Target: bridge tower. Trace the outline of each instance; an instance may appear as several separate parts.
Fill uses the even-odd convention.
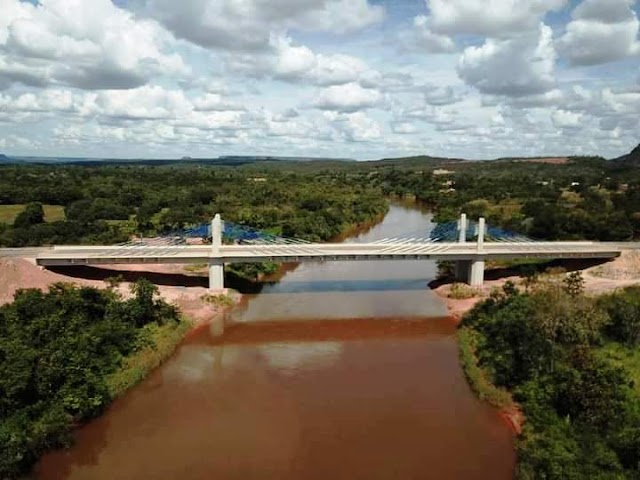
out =
[[[211,250],[211,254],[209,262],[209,290],[214,291],[220,291],[224,289],[224,264],[220,255],[220,247],[222,243],[222,220],[220,214],[216,214],[211,223],[211,235],[212,239]]]
[[[484,257],[480,256],[475,256],[473,260],[459,260],[455,261],[454,274],[456,280],[466,282],[472,286],[481,286],[484,281],[484,276],[485,264]],[[477,241],[477,252],[482,254],[484,246],[484,238],[486,229],[485,218],[480,218],[478,222]],[[466,214],[462,213],[458,224],[459,232],[458,243],[465,243],[468,224]]]

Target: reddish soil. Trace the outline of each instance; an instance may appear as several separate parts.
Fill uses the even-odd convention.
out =
[[[600,265],[579,265],[570,269],[572,271],[581,271],[585,282],[585,291],[589,294],[595,295],[636,284],[640,284],[640,251],[634,250],[625,250],[619,258]],[[478,295],[467,299],[455,299],[449,298],[452,283],[446,283],[434,287],[433,291],[446,303],[449,313],[459,321],[465,313],[469,311],[475,304],[489,296],[492,290],[502,287],[508,280],[518,285],[522,284],[522,277],[505,270],[506,274],[496,274],[497,270],[487,270],[484,286],[476,288]]]
[[[129,293],[129,286],[139,278],[144,277],[156,284],[163,299],[179,307],[181,311],[197,325],[212,322],[221,313],[222,308],[203,301],[202,297],[208,293],[206,270],[193,272],[187,271],[180,265],[112,265],[108,268],[88,267],[62,267],[50,270],[37,266],[32,259],[8,258],[0,258],[0,305],[11,302],[16,291],[25,288],[34,288],[45,290],[53,283],[62,282],[105,289],[108,285],[105,279],[121,275],[124,280],[120,285],[119,291],[125,298]],[[234,298],[238,299],[239,295],[234,294]]]

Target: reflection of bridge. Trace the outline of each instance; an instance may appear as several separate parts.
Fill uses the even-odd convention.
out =
[[[60,246],[39,254],[36,259],[41,266],[125,264],[209,264],[209,289],[218,290],[224,288],[223,269],[224,263],[330,261],[381,260],[438,260],[455,261],[456,279],[480,286],[484,280],[485,260],[506,260],[524,258],[554,259],[563,258],[612,258],[620,255],[620,249],[612,246],[595,242],[536,242],[517,235],[491,235],[492,229],[487,229],[482,217],[472,232],[464,214],[454,227],[440,228],[441,236],[425,238],[421,237],[385,239],[370,243],[312,243],[268,235],[263,240],[254,235],[249,235],[250,239],[238,244],[226,245],[222,243],[224,225],[217,214],[208,230],[199,233],[211,236],[211,245],[188,245],[172,236],[169,243],[154,241],[129,243],[117,246]],[[453,231],[457,239],[450,238]]]

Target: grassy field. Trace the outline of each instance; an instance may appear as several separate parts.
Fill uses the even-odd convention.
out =
[[[20,213],[24,210],[25,206],[24,204],[15,204],[13,205],[0,205],[0,223],[12,224],[19,213]],[[46,222],[53,222],[65,219],[64,208],[63,206],[55,205],[43,205]]]

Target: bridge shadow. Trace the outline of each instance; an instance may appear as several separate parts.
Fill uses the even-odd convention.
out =
[[[182,273],[156,272],[114,269],[92,266],[50,266],[46,269],[58,274],[79,279],[104,281],[109,278],[120,277],[123,282],[133,283],[142,278],[146,279],[156,285],[165,286],[188,287],[199,287],[208,288],[209,280],[207,274],[195,274],[191,275]],[[232,272],[225,272],[225,285],[242,293],[251,294],[260,293],[265,286],[274,284],[278,281],[267,279],[259,281],[251,281]]]
[[[576,258],[572,259],[558,259],[536,263],[515,264],[508,267],[504,267],[486,268],[484,280],[489,281],[512,277],[525,277],[537,274],[541,274],[550,269],[561,268],[567,272],[581,271],[586,269],[607,263],[614,259],[604,258],[591,258],[579,259]],[[434,289],[443,285],[455,283],[456,281],[453,277],[448,276],[436,279],[429,283],[429,288]]]
[[[453,335],[456,330],[455,321],[449,317],[398,317],[394,318],[356,318],[312,320],[306,319],[298,321],[290,317],[286,320],[264,321],[241,323],[230,322],[225,325],[224,333],[217,337],[207,337],[207,343],[214,345],[232,345],[274,343],[326,342],[373,339],[380,338],[403,338],[428,337],[443,338]]]
[[[109,278],[117,277],[121,277],[124,282],[135,282],[140,279],[144,278],[157,285],[168,286],[200,287],[208,287],[208,277],[174,273],[155,272],[112,269],[100,267],[86,266],[52,266],[47,268],[52,272],[71,277],[92,280],[99,280],[103,281]]]

